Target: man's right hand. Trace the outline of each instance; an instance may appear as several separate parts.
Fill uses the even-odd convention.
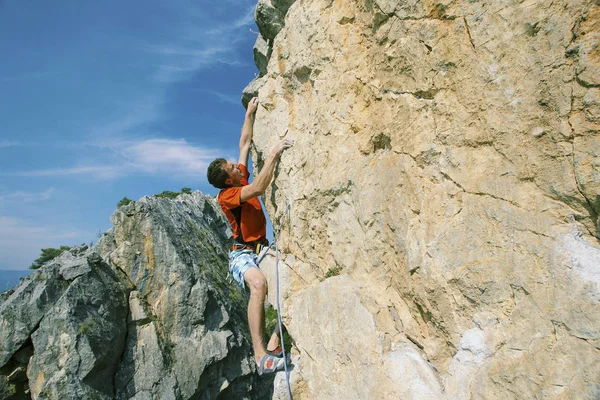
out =
[[[244,202],[251,198],[259,196],[264,193],[273,177],[275,167],[277,160],[282,152],[294,145],[294,140],[286,139],[277,144],[272,150],[271,154],[267,158],[261,170],[255,179],[251,184],[243,186],[240,195],[240,201]]]
[[[289,139],[286,139],[280,142],[273,148],[272,153],[273,154],[277,156],[279,155],[285,150],[293,146],[295,142],[294,141]]]

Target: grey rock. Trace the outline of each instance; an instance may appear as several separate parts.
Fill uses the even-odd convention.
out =
[[[246,86],[243,91],[241,100],[244,107],[246,108],[250,100],[254,97],[258,97],[259,90],[264,84],[267,80],[265,75],[262,77],[257,77]]]
[[[72,280],[91,271],[91,267],[88,262],[87,258],[75,257],[70,251],[66,251],[60,256],[61,264],[59,271],[64,280]]]
[[[288,10],[294,1],[288,1],[259,0],[255,10],[255,14],[254,14],[257,25],[261,34],[266,40],[273,40],[285,24],[285,17]]]
[[[81,244],[83,245],[75,246],[71,247],[68,252],[75,256],[81,255],[85,253],[90,248],[85,244]]]
[[[295,0],[271,0],[271,4],[277,9],[284,14],[286,14],[289,9],[295,2]]]
[[[0,367],[4,366],[21,346],[29,339],[46,312],[52,308],[54,304],[62,295],[68,287],[68,282],[63,279],[59,273],[61,265],[57,263],[53,263],[41,268],[23,280],[0,307]]]
[[[29,386],[34,397],[51,398],[57,395],[63,399],[78,399],[85,398],[112,399],[114,390],[112,378],[119,363],[127,332],[125,321],[128,313],[127,298],[128,285],[124,279],[106,264],[98,264],[86,274],[76,278],[53,308],[45,315],[39,327],[32,335],[34,352],[28,366]]]
[[[150,319],[150,312],[146,303],[138,291],[132,291],[129,298],[130,314],[128,321],[128,335],[126,347],[121,364],[115,376],[115,381],[118,389],[115,397],[119,399],[142,398],[146,395],[153,397],[159,392],[164,399],[175,398],[177,386],[173,375],[169,373],[165,375],[165,363],[163,357],[164,350],[157,332],[155,323]]]
[[[254,382],[254,365],[246,325],[246,310],[245,301],[236,288],[226,283],[227,265],[228,225],[214,199],[196,192],[190,195],[181,195],[175,200],[147,197],[117,210],[111,218],[115,226],[98,245],[102,254],[114,265],[124,271],[136,288],[129,298],[130,310],[128,335],[122,363],[116,374],[116,397],[121,399],[140,398],[164,399],[169,398],[215,398],[222,392],[252,393]]]
[[[259,76],[264,76],[267,71],[267,66],[272,52],[272,48],[264,38],[259,34],[253,48],[253,52],[255,64],[259,70]]]

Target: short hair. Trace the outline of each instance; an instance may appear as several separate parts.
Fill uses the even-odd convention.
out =
[[[223,158],[216,158],[209,166],[207,172],[207,177],[210,184],[217,188],[222,189],[226,187],[225,181],[230,178],[229,177],[228,173],[223,169],[223,165],[228,162]]]

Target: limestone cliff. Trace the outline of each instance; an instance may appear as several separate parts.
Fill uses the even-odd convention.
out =
[[[246,319],[246,300],[236,286],[227,283],[227,222],[213,198],[197,193],[184,194],[173,200],[149,196],[120,208],[111,217],[114,226],[93,248],[81,247],[72,249],[32,274],[12,291],[4,294],[0,309],[0,399],[168,399],[261,398],[270,392],[268,382],[257,382]]]
[[[256,116],[254,161],[259,167],[273,145],[284,137],[294,139],[297,145],[283,154],[273,185],[265,197],[272,219],[283,226],[280,244],[286,254],[283,275],[283,315],[297,346],[292,380],[295,399],[595,399],[600,397],[600,29],[600,6],[595,0],[559,1],[403,0],[304,0],[293,3],[284,15],[272,1],[258,1],[264,14],[257,14],[258,26],[272,37],[258,39],[254,50],[262,73],[244,92],[244,101],[257,93],[261,102]],[[290,220],[283,223],[283,211],[290,204]]]

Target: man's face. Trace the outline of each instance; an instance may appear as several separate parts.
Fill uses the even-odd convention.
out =
[[[239,164],[235,164],[229,161],[227,161],[222,167],[225,172],[227,172],[229,179],[226,180],[226,184],[230,186],[235,186],[239,185],[242,178],[243,178],[243,174],[239,166]]]

